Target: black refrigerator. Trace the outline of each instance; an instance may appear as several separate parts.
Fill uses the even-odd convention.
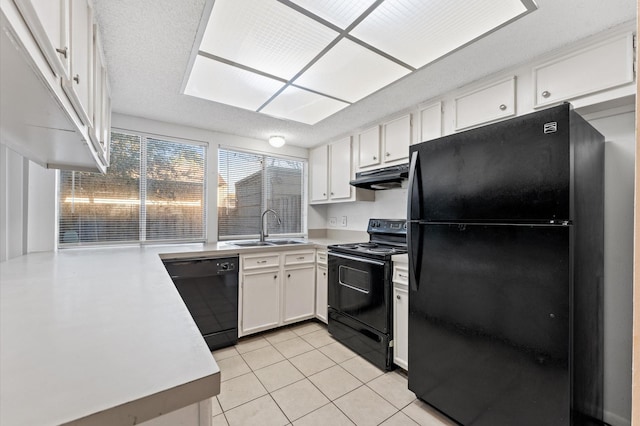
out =
[[[604,137],[566,104],[411,146],[408,193],[409,305],[408,387],[421,399],[462,425],[535,425],[539,426],[601,424],[603,373],[603,221]]]

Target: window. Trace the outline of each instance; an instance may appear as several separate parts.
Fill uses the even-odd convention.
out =
[[[137,242],[203,241],[205,237],[206,210],[205,189],[206,148],[201,145],[172,142],[144,136],[112,132],[111,149],[111,163],[106,174],[71,171],[60,171],[59,208],[59,246]]]
[[[261,213],[266,209],[274,209],[281,220],[280,225],[273,214],[268,214],[265,223],[269,234],[303,235],[305,226],[303,219],[304,169],[305,163],[299,160],[231,150],[220,148],[218,158],[218,227],[219,239],[228,239],[259,235]]]

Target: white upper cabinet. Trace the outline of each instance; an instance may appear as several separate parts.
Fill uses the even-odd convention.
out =
[[[541,107],[563,101],[571,100],[578,97],[633,82],[634,78],[633,61],[633,36],[630,32],[613,37],[607,40],[539,65],[533,68],[534,92],[535,90],[534,107]]]
[[[384,150],[383,161],[386,163],[407,159],[412,138],[412,128],[411,115],[408,114],[388,122],[382,125],[383,142]]]
[[[510,77],[506,79],[496,82],[460,96],[454,99],[455,107],[455,130],[460,130],[506,118],[516,114],[515,91],[515,77]]]
[[[92,128],[93,116],[93,68],[94,64],[93,49],[94,44],[93,31],[93,11],[87,2],[82,0],[71,1],[71,32],[70,55],[70,79],[63,79],[63,87],[81,120],[86,125]]]
[[[93,20],[92,10],[87,0],[1,0],[0,5],[0,41],[2,45],[3,68],[0,77],[0,114],[4,119],[0,121],[3,143],[19,154],[45,167],[87,171],[105,172],[109,162],[111,106],[106,68],[99,39],[94,37],[99,31]]]
[[[381,163],[380,154],[380,126],[376,125],[375,127],[365,130],[358,135],[358,167],[361,168],[377,165]]]
[[[310,195],[309,200],[310,204],[332,203],[356,201],[374,201],[374,192],[372,191],[352,187],[349,182],[353,177],[353,150],[351,137],[347,137],[328,144],[311,149],[309,155],[309,175]]]
[[[70,0],[14,0],[47,61],[57,76],[67,79],[69,75],[69,38]]]
[[[330,156],[330,170],[329,174],[330,198],[334,200],[345,199],[350,198],[353,188],[349,183],[351,176],[351,165],[352,159],[351,154],[352,150],[351,145],[351,138],[347,137],[333,143],[329,144]]]
[[[310,202],[326,201],[328,198],[328,169],[329,165],[328,160],[328,145],[323,145],[318,147],[311,149],[309,155],[310,181]]]
[[[414,142],[421,142],[437,138],[442,136],[442,102],[438,102],[434,104],[421,109],[419,112],[420,121],[418,137],[418,141]]]

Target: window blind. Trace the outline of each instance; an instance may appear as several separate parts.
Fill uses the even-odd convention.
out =
[[[228,239],[246,236],[259,236],[261,214],[266,209],[274,209],[281,220],[281,225],[272,214],[267,214],[265,223],[268,233],[272,235],[284,234],[291,235],[300,235],[304,234],[303,210],[304,162],[297,160],[220,148],[218,154],[218,227],[219,239]]]
[[[205,191],[206,150],[204,146],[174,142],[137,135],[112,132],[111,149],[111,163],[106,174],[69,171],[60,171],[59,210],[59,243],[60,247],[87,244],[114,244],[141,241],[201,241],[205,239],[206,208]]]

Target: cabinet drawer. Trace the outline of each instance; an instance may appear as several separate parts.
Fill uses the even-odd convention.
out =
[[[241,257],[243,270],[250,270],[259,268],[272,267],[279,267],[279,254],[265,254],[263,255],[247,255]]]
[[[327,252],[325,251],[317,251],[317,259],[316,261],[318,264],[327,265]]]
[[[393,282],[395,283],[408,285],[408,268],[402,267],[394,266],[393,275]]]
[[[284,255],[285,259],[284,261],[284,265],[293,265],[307,263],[313,263],[315,260],[314,251],[305,251],[303,252],[294,252],[288,253]]]
[[[509,78],[489,85],[459,97],[455,99],[455,129],[460,130],[512,116],[516,115],[515,102],[515,77]]]
[[[618,36],[604,42],[579,50],[572,54],[542,64],[533,68],[533,73],[535,96],[535,107],[540,107],[607,89],[624,84],[633,82],[633,37],[631,33]]]

